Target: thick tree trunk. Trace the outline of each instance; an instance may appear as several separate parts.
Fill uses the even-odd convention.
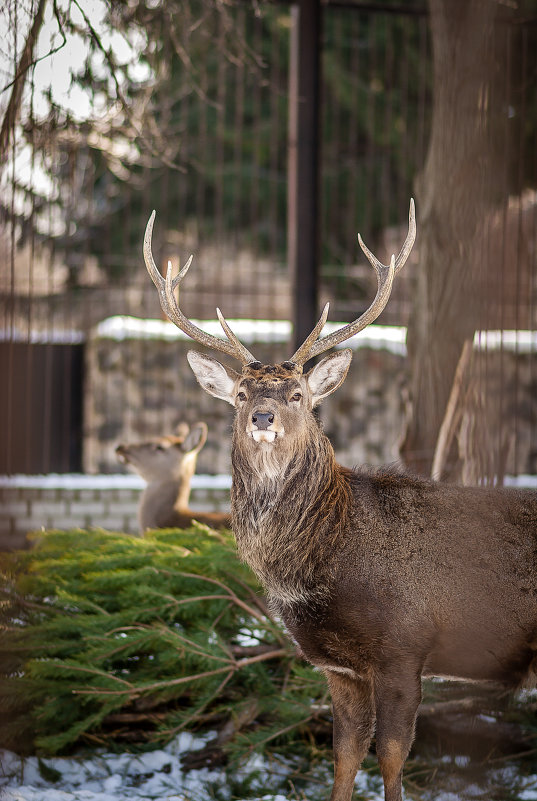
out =
[[[491,207],[499,202],[505,182],[505,173],[498,152],[498,120],[505,108],[502,104],[502,71],[506,74],[502,34],[495,24],[498,5],[492,0],[430,0],[434,63],[434,102],[432,128],[427,160],[416,186],[419,250],[420,262],[415,305],[408,333],[412,411],[401,453],[406,464],[417,472],[429,474],[437,438],[448,400],[456,367],[465,340],[472,337],[480,323],[479,304],[476,290],[481,270],[486,268],[477,245],[479,229]]]

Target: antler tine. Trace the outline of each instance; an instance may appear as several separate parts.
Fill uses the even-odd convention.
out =
[[[255,357],[248,350],[238,339],[229,326],[219,308],[217,307],[216,311],[220,323],[225,333],[229,340],[234,346],[238,354],[240,354],[240,360],[245,364],[255,361]]]
[[[174,279],[172,275],[171,264],[169,261],[165,280],[157,268],[152,253],[152,232],[156,214],[154,210],[148,221],[145,232],[143,250],[145,263],[150,276],[158,291],[162,310],[177,327],[194,340],[208,347],[224,353],[237,359],[244,364],[256,360],[237,340],[227,341],[206,333],[187,318],[180,309],[174,295],[174,291],[186,274],[192,261],[192,255]],[[234,343],[238,343],[239,347]]]
[[[395,274],[396,276],[404,265],[412,249],[416,236],[415,207],[413,199],[411,197],[409,212],[409,227],[406,239],[398,255],[395,260]],[[358,234],[359,243],[362,250],[378,274],[380,268],[386,268],[374,255],[365,244],[362,239],[360,234]]]
[[[395,270],[395,274],[397,275],[406,262],[414,244],[416,237],[415,203],[413,198],[410,199],[408,232],[404,243],[396,259]]]
[[[290,361],[302,366],[308,359],[310,351],[314,343],[318,338],[325,324],[328,315],[329,307],[329,303],[326,303],[320,318],[313,330],[291,358]]]
[[[312,358],[341,343],[353,336],[373,322],[381,314],[389,299],[395,275],[399,272],[408,258],[415,240],[416,234],[415,209],[414,200],[411,198],[409,212],[409,230],[403,246],[396,259],[393,254],[389,265],[383,265],[365,245],[359,234],[358,238],[361,248],[376,272],[378,284],[376,296],[369,308],[356,320],[327,336],[314,342],[306,358]]]

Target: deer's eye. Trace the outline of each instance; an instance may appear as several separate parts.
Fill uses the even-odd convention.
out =
[[[291,396],[290,400],[296,402],[300,401],[302,397],[302,395],[300,392],[296,392]]]
[[[156,451],[163,451],[165,450],[164,446],[160,444],[157,444],[154,446]]]
[[[239,391],[237,395],[237,399],[240,401],[245,401],[247,398],[246,394],[242,391]]]

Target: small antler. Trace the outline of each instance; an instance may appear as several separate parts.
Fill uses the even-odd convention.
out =
[[[256,361],[254,357],[233,333],[222,314],[217,310],[220,322],[229,341],[221,339],[205,332],[189,320],[181,311],[175,298],[174,290],[179,285],[189,269],[193,257],[191,256],[175,278],[172,278],[170,261],[165,280],[154,262],[151,245],[153,227],[156,213],[153,211],[148,221],[145,232],[143,250],[145,263],[150,276],[158,291],[162,310],[177,327],[194,340],[206,346],[238,359],[243,365]]]
[[[369,308],[357,319],[338,330],[321,339],[317,338],[326,318],[327,308],[326,305],[320,320],[306,340],[290,360],[301,365],[308,360],[345,341],[369,325],[378,317],[385,307],[390,296],[394,278],[404,265],[410,253],[416,237],[416,229],[414,200],[411,198],[409,212],[409,231],[397,259],[393,254],[389,265],[383,265],[366,246],[358,233],[358,239],[362,250],[377,273],[378,286],[376,296]]]

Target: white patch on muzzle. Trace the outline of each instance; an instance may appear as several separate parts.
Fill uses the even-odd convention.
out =
[[[254,430],[250,433],[255,442],[264,442],[271,443],[275,441],[276,435],[276,431],[266,430]]]

